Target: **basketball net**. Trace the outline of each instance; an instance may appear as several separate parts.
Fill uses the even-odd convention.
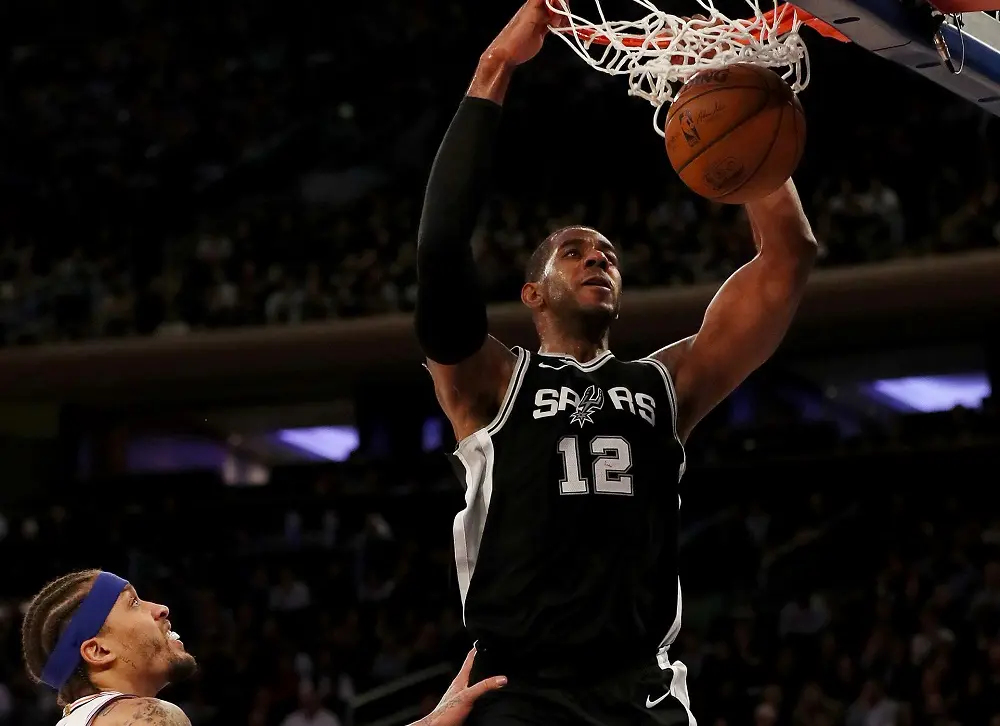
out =
[[[825,35],[845,42],[849,40],[825,22],[789,4],[776,4],[773,9],[763,13],[756,0],[745,0],[753,13],[748,19],[730,19],[715,8],[711,0],[696,0],[707,11],[705,16],[679,17],[658,9],[650,0],[632,0],[648,12],[643,18],[631,21],[607,20],[599,0],[593,0],[599,21],[592,21],[573,13],[565,0],[545,0],[549,10],[567,19],[565,27],[549,28],[592,68],[613,76],[627,76],[630,95],[645,99],[654,106],[653,127],[660,136],[665,135],[659,113],[672,102],[683,84],[697,72],[708,69],[718,69],[733,63],[750,63],[775,69],[797,94],[804,89],[810,81],[808,51],[798,32],[805,24]]]

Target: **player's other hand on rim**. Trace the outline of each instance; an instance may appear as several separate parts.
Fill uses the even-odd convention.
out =
[[[474,648],[468,654],[459,672],[432,713],[413,726],[458,726],[463,723],[469,714],[475,701],[486,693],[500,688],[508,682],[504,676],[490,677],[469,687],[469,678],[476,653]]]
[[[549,9],[547,0],[527,0],[491,44],[484,55],[496,61],[500,61],[515,66],[521,65],[534,57],[540,50],[550,27],[564,27],[568,22],[566,17]],[[557,7],[561,5],[568,9],[568,0],[551,0],[552,4]]]

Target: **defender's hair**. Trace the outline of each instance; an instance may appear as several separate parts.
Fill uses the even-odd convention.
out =
[[[33,597],[27,608],[21,627],[22,651],[28,674],[36,682],[40,682],[44,667],[59,638],[68,626],[71,619],[88,593],[91,585],[100,571],[91,569],[73,572],[52,581]],[[77,669],[58,693],[58,704],[64,706],[81,697],[97,690],[88,676],[85,664],[81,662]]]

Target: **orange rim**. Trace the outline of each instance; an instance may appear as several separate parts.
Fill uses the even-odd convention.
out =
[[[825,37],[845,42],[850,42],[849,38],[841,33],[832,25],[789,3],[784,3],[762,15],[769,24],[777,14],[781,19],[775,29],[769,29],[769,33],[784,35],[791,31],[796,18],[804,25],[811,28]],[[659,47],[668,45],[672,36],[664,33],[651,37],[634,34],[618,34],[615,39],[625,47],[636,48],[652,46]],[[581,40],[592,44],[609,45],[611,40],[608,35],[600,32],[593,28],[561,28],[556,31],[574,34]],[[733,42],[742,43],[747,42],[739,38],[733,38]],[[758,29],[756,33],[759,42],[762,30]]]

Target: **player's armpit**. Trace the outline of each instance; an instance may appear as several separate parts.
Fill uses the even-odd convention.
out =
[[[479,280],[470,242],[492,175],[494,149],[502,114],[500,104],[485,98],[468,97],[463,100],[438,151],[427,186],[417,239],[417,300],[414,327],[434,381],[437,397],[459,440],[489,422],[499,406],[512,370],[514,357],[510,350],[488,335],[486,297]]]
[[[483,345],[473,356],[455,365],[446,365],[427,359],[427,367],[434,381],[436,395],[443,411],[451,423],[457,440],[461,440],[486,425],[494,418],[505,395],[517,358],[511,350],[491,336],[487,336]]]
[[[100,713],[94,721],[94,726],[191,726],[190,721],[180,708],[171,703],[154,698],[145,697],[141,698],[125,698],[113,702],[104,710]]]
[[[673,376],[678,400],[678,436],[684,441],[698,422],[774,353],[788,329],[799,304],[816,257],[817,244],[793,184],[790,180],[778,191],[761,200],[745,205],[759,251],[755,258],[735,272],[722,286],[709,305],[699,333],[656,352],[654,356],[666,364]]]

